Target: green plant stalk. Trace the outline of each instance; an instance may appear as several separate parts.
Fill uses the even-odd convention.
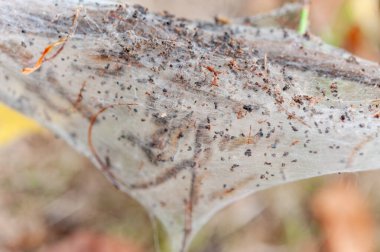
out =
[[[301,12],[300,16],[300,20],[298,28],[298,33],[302,35],[306,33],[308,31],[309,23],[309,4],[305,4]]]

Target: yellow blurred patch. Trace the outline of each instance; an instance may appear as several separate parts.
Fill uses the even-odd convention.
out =
[[[24,116],[18,112],[0,103],[0,146],[8,143],[15,139],[27,134],[34,132],[42,131],[43,129],[38,123]]]

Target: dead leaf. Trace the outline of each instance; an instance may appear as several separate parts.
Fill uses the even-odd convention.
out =
[[[364,252],[370,252],[375,251],[374,234],[375,234],[373,217],[365,198],[360,192],[353,182],[349,182],[336,181],[325,187],[316,194],[312,200],[311,205],[311,209],[314,216],[320,225],[324,239],[324,243],[325,249],[322,251],[331,252],[355,252],[359,251]]]

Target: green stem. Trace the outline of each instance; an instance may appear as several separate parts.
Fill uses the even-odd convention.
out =
[[[305,4],[301,12],[300,16],[300,20],[298,28],[298,33],[302,35],[303,35],[308,31],[309,25],[309,5],[306,0],[305,3]]]

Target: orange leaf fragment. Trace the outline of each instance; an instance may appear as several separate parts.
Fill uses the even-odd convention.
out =
[[[40,68],[44,61],[45,63],[46,59],[46,55],[52,50],[56,47],[65,43],[66,42],[68,37],[63,37],[57,41],[47,46],[44,50],[42,54],[34,66],[30,68],[24,68],[22,71],[23,74],[30,74],[34,72]],[[60,47],[63,48],[63,47],[64,46]],[[61,49],[58,50],[61,51]]]
[[[34,66],[30,68],[23,68],[22,73],[27,75],[32,73],[39,69],[45,61],[48,61],[56,57],[63,49],[65,45],[65,44],[68,40],[74,33],[76,29],[77,25],[77,21],[80,13],[81,7],[77,8],[76,13],[73,17],[72,23],[72,27],[71,27],[68,35],[59,39],[59,40],[48,45],[44,50],[42,54]],[[61,46],[52,57],[48,58],[46,58],[47,54],[49,54],[55,47],[60,46],[61,44]]]

